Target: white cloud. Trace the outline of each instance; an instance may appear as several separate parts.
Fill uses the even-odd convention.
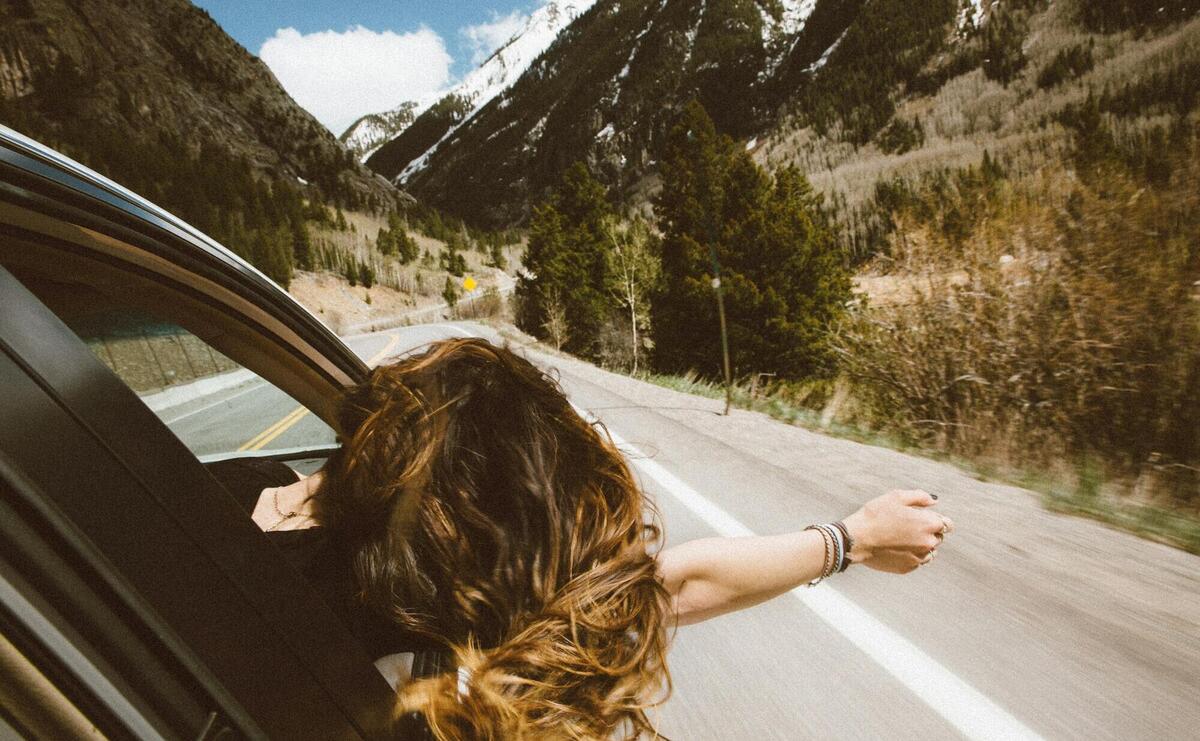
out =
[[[360,25],[341,32],[329,30],[304,35],[293,28],[280,29],[262,45],[259,54],[291,96],[335,134],[340,134],[361,115],[388,110],[404,102],[433,94],[445,87],[450,80],[452,59],[440,35],[426,27],[402,35],[391,31],[375,32]]]
[[[472,64],[477,66],[487,59],[494,51],[511,39],[513,35],[522,29],[530,17],[516,9],[504,17],[492,10],[492,21],[464,27],[459,29],[459,33],[466,39],[467,45],[472,49]]]

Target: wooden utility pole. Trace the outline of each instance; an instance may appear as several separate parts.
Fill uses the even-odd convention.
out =
[[[727,328],[720,273],[720,268],[715,247],[710,245],[710,256],[714,273],[712,284],[716,294],[718,307],[723,357],[723,363],[725,386],[725,404],[724,415],[729,416],[732,402],[732,381]]]

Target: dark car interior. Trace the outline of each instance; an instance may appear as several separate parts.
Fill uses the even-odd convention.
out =
[[[87,344],[88,333],[122,312],[147,314],[182,327],[228,358],[274,384],[323,419],[331,393],[353,379],[353,364],[339,364],[251,296],[183,260],[165,261],[116,224],[81,226],[27,192],[16,193],[0,176],[0,381],[3,415],[22,422],[0,427],[0,660],[0,723],[35,737],[75,737],[142,738],[357,738],[378,736],[387,723],[391,691],[342,623],[245,515],[195,456]],[[295,468],[315,467],[329,451],[290,452]]]

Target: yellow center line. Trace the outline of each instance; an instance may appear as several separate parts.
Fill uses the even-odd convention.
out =
[[[305,407],[300,406],[240,447],[238,451],[259,450],[296,424],[302,418],[309,412]]]
[[[309,411],[306,407],[300,406],[261,432],[238,448],[239,452],[260,450],[291,428],[307,415]],[[389,342],[380,352],[367,361],[367,365],[372,367],[388,356],[400,339],[396,333],[389,335]]]
[[[367,361],[367,365],[373,367],[387,356],[399,341],[399,336],[394,333],[389,336],[389,341],[383,349],[369,360]]]

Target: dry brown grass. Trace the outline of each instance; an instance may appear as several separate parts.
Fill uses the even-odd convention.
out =
[[[346,212],[345,217],[350,228],[342,232],[332,227],[309,225],[315,251],[320,255],[315,273],[298,273],[293,282],[292,293],[336,331],[378,319],[392,318],[405,312],[442,303],[442,292],[449,273],[439,267],[439,258],[446,249],[445,243],[416,232],[410,232],[422,255],[405,265],[396,257],[383,255],[374,247],[379,230],[387,227],[387,220],[370,213]],[[466,273],[478,282],[481,296],[490,289],[507,286],[520,269],[524,242],[504,246],[506,268],[502,270],[488,264],[489,258],[475,249],[462,250],[467,265]],[[368,290],[359,281],[354,287],[341,273],[342,267],[348,263],[369,265],[374,272],[374,285]],[[497,312],[488,301],[474,301],[471,308],[481,316],[491,316]],[[463,278],[452,277],[457,284]]]
[[[892,251],[888,300],[854,313],[840,331],[838,344],[870,424],[925,446],[979,460],[1044,469],[1091,457],[1148,502],[1200,500],[1200,302],[1197,298],[1200,170],[1193,150],[1168,190],[1150,190],[1116,173],[1106,173],[1099,187],[1084,186],[1065,174],[1050,174],[1029,182],[995,206],[964,243],[950,244],[942,234],[923,225],[903,224]]]

